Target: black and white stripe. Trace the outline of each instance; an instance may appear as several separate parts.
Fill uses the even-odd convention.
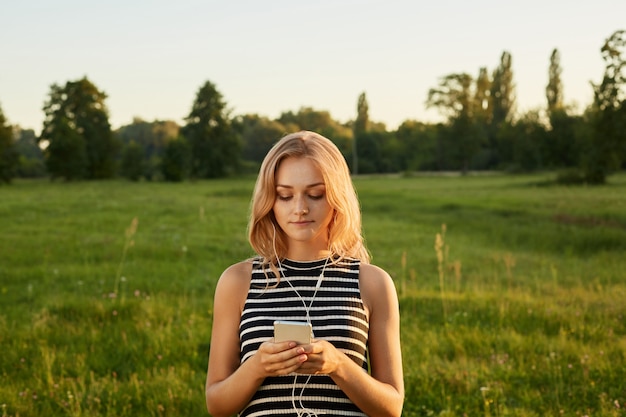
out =
[[[361,297],[359,285],[359,273],[360,261],[355,259],[343,259],[337,263],[328,262],[324,259],[308,262],[303,262],[286,259],[281,262],[281,278],[279,282],[267,265],[263,266],[259,259],[254,259],[251,284],[240,322],[241,363],[251,357],[262,343],[273,338],[273,323],[277,320],[307,321],[306,306],[310,306],[309,313],[315,339],[325,339],[348,356],[366,372],[368,368],[367,359],[367,346],[369,325]],[[267,378],[240,416],[266,416],[270,415],[295,416],[292,392],[296,393],[295,403],[300,407],[300,398],[303,406],[321,416],[365,416],[334,383],[328,375],[313,375],[308,382],[306,374],[298,376],[294,391],[294,375]],[[315,293],[315,288],[323,269],[324,275],[320,288]]]

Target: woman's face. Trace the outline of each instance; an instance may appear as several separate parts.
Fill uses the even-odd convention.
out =
[[[327,201],[326,192],[326,186],[321,172],[309,158],[288,157],[281,162],[276,173],[276,197],[273,207],[274,214],[279,226],[287,236],[289,248],[298,245],[306,244],[314,250],[328,250],[328,228],[333,216],[333,210]]]

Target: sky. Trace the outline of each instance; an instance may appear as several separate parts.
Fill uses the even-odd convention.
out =
[[[256,114],[274,119],[287,111],[298,111],[302,106],[327,111],[340,123],[355,119],[359,94],[366,93],[370,120],[385,123],[390,131],[406,120],[433,121],[442,120],[437,111],[424,106],[429,89],[437,87],[440,79],[451,73],[467,73],[475,77],[483,66],[491,73],[498,65],[503,51],[511,53],[518,112],[544,108],[550,56],[554,48],[560,51],[565,103],[581,112],[594,98],[590,82],[600,82],[605,66],[599,48],[617,30],[626,29],[626,0],[509,0],[444,0],[430,1],[408,0],[275,0],[167,0],[110,0],[106,1],[74,0],[0,0],[0,105],[9,123],[40,132],[44,117],[43,108],[51,87],[86,77],[107,95],[108,118],[114,129],[132,122],[135,116],[147,121],[170,120],[183,123],[201,86],[209,80],[223,96],[232,115]]]

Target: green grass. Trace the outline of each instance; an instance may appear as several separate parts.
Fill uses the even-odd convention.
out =
[[[548,176],[493,176],[457,177],[377,177],[356,179],[364,215],[364,232],[374,262],[388,271],[396,282],[400,297],[406,396],[404,416],[621,416],[626,406],[626,175],[613,176],[609,185],[595,188],[553,186],[546,183]],[[205,416],[204,385],[212,315],[212,296],[218,276],[227,265],[252,255],[246,239],[246,220],[253,178],[176,184],[119,182],[51,183],[44,181],[21,181],[0,189],[0,408],[1,416]],[[438,232],[442,238],[439,262],[434,240]]]

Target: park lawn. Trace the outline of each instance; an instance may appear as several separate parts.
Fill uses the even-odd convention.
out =
[[[626,399],[626,174],[611,177],[608,185],[600,187],[569,187],[552,185],[547,175],[410,176],[357,178],[355,182],[362,204],[365,237],[374,262],[388,271],[396,283],[400,300],[406,395],[404,416],[493,416],[623,416]],[[246,220],[254,179],[244,178],[176,184],[114,181],[65,183],[22,181],[0,188],[0,372],[0,405],[3,416],[199,416],[206,415],[203,392],[210,338],[213,290],[221,272],[229,264],[252,255],[246,236]]]

